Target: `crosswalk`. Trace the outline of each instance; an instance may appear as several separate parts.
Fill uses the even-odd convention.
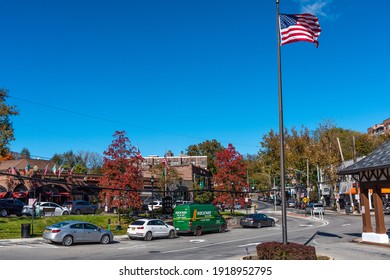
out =
[[[60,247],[63,248],[68,248],[57,244],[39,241],[37,242],[26,242],[20,241],[16,242],[9,240],[2,240],[0,243],[0,251],[1,249],[1,248],[10,247],[16,247],[14,246],[21,248],[32,248],[30,249],[39,248],[52,249],[56,249]]]

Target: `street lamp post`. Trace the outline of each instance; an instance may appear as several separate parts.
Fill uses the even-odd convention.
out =
[[[232,203],[231,208],[232,206],[231,210],[232,208],[232,214],[234,217],[234,212],[235,196],[235,187],[234,182],[231,182],[231,187],[232,185],[231,191]]]
[[[154,218],[154,176],[151,176],[150,182],[151,180],[152,194],[152,205],[151,203],[152,210],[151,217]]]
[[[183,201],[185,200],[184,195],[182,183],[183,181],[182,177],[180,177],[179,180],[179,199],[177,199]]]
[[[34,180],[33,185],[34,199],[32,207],[32,218],[31,233],[32,237],[34,234],[34,220],[36,204],[36,173],[37,173],[39,169],[36,164],[35,166],[34,164],[33,170],[33,174]]]

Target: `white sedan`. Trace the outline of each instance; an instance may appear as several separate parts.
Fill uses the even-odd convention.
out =
[[[37,202],[35,205],[35,215],[46,216],[58,216],[69,215],[70,211],[67,207],[64,207],[52,202]],[[24,215],[31,216],[33,212],[33,206],[31,205],[26,205],[23,207],[22,214]]]
[[[154,238],[162,237],[166,237],[172,239],[176,237],[176,231],[174,227],[170,225],[166,224],[166,223],[159,219],[140,219],[133,222],[129,225],[127,230],[127,234],[130,239],[136,239],[141,238],[146,241],[150,241]]]

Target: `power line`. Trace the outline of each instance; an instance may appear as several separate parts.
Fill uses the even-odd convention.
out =
[[[84,113],[82,113],[66,109],[41,103],[34,101],[29,100],[12,96],[7,96],[10,98],[33,104],[44,107],[52,109],[81,116],[85,117],[99,120],[107,122],[129,126],[157,132],[178,136],[195,139],[202,141],[208,140],[200,137],[183,134],[165,130],[162,130],[154,128],[133,124],[121,121],[114,120],[102,117]],[[253,145],[242,143],[231,143],[233,144],[237,146],[245,146],[249,147],[258,148],[258,146],[257,145]],[[220,142],[226,143],[230,143],[229,141],[222,141]]]

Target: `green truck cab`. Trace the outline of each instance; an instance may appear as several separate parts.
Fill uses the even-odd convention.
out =
[[[210,232],[212,231],[223,232],[226,230],[227,226],[226,220],[224,219],[216,207],[212,204],[185,204],[176,206],[174,210],[174,214],[173,223],[177,233],[192,233],[197,236],[199,236],[204,232]]]

